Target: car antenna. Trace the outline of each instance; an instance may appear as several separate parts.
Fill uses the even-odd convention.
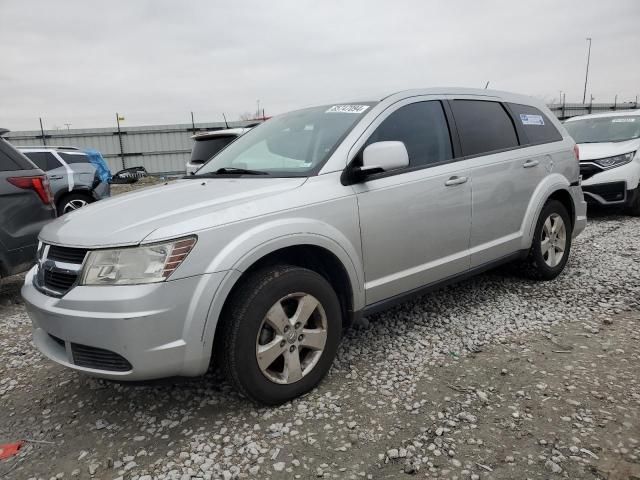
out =
[[[224,113],[224,111],[222,114],[225,122],[226,128],[229,129],[229,128],[226,117]]]

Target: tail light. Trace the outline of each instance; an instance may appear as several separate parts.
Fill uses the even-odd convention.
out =
[[[53,205],[53,197],[48,179],[46,175],[39,176],[19,177],[11,177],[6,179],[15,186],[22,189],[30,189],[36,192],[43,203],[47,205]]]
[[[579,148],[577,144],[573,147],[574,153],[577,162],[580,158],[579,155]]]

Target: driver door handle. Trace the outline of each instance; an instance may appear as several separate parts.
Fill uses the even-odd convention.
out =
[[[445,186],[453,186],[463,184],[467,182],[468,178],[468,177],[463,176],[463,177],[456,176],[452,176],[445,182]]]
[[[531,168],[536,166],[539,164],[539,160],[535,160],[529,159],[531,160],[527,160],[523,165],[523,168]]]

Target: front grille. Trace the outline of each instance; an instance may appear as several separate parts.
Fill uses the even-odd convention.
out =
[[[101,370],[123,372],[131,370],[132,366],[125,358],[114,352],[107,350],[79,344],[71,343],[71,348],[74,364],[83,367]]]
[[[611,203],[619,203],[626,200],[626,182],[611,182],[611,183],[583,186],[583,192],[587,194],[591,193],[601,198],[606,202]],[[587,200],[589,200],[590,195],[587,195]]]
[[[42,292],[49,296],[60,297],[65,295],[75,284],[81,272],[83,262],[89,251],[90,250],[79,248],[64,247],[53,245],[44,245],[46,246],[38,251],[38,269],[34,281],[34,285]]]
[[[52,270],[44,270],[44,286],[52,290],[59,292],[66,292],[72,287],[75,282],[77,278],[77,274],[69,274],[58,271]]]
[[[88,251],[87,249],[73,248],[50,245],[48,254],[47,258],[52,260],[69,263],[79,264],[83,263],[85,257]]]

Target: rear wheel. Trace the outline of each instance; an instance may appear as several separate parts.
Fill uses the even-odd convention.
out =
[[[626,210],[629,215],[636,216],[640,216],[640,184],[633,192],[633,197]]]
[[[568,260],[572,238],[572,229],[570,219],[566,209],[562,203],[556,200],[551,200],[546,203],[541,212],[535,229],[532,244],[527,258],[525,262],[525,273],[531,278],[539,280],[550,280],[556,278],[563,270]]]
[[[82,194],[76,193],[72,193],[64,197],[58,202],[57,207],[58,216],[61,216],[65,214],[83,207],[94,201],[90,196]]]
[[[254,401],[270,405],[279,404],[303,394],[316,386],[329,370],[335,356],[340,340],[342,323],[340,303],[334,290],[324,277],[313,271],[295,266],[276,266],[255,273],[237,289],[225,310],[223,321],[223,363],[227,376],[238,390]]]

